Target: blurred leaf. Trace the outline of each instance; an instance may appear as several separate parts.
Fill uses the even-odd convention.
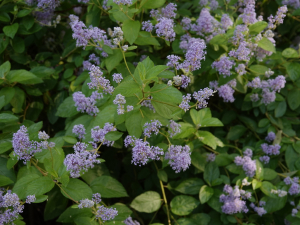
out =
[[[142,194],[138,196],[134,199],[130,205],[130,207],[134,208],[135,210],[139,212],[152,213],[156,211],[160,208],[162,204],[162,200],[159,194],[159,193],[152,191],[147,191]]]
[[[193,197],[184,195],[178,195],[173,198],[170,203],[171,211],[176,215],[183,216],[188,215],[201,203]]]

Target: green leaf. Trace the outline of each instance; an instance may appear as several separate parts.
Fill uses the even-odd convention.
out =
[[[231,127],[228,133],[226,138],[229,140],[236,140],[238,139],[246,132],[247,128],[245,126],[241,125],[237,125],[232,127]]]
[[[160,197],[159,193],[152,191],[148,191],[138,196],[134,199],[130,205],[132,208],[139,212],[152,213],[156,211],[161,207],[162,203],[161,197]]]
[[[49,198],[48,197],[47,195],[38,195],[37,194],[36,199],[33,203],[40,203],[45,201]]]
[[[10,39],[3,34],[0,34],[0,41],[1,39],[0,46],[0,54],[5,50],[8,45],[10,41]]]
[[[25,101],[26,96],[24,91],[21,89],[17,87],[13,88],[15,89],[15,94],[11,101],[10,102],[10,103],[13,107],[12,111],[15,113],[19,113],[23,111],[23,105]]]
[[[120,94],[126,97],[134,96],[135,92],[136,94],[140,92],[141,94],[141,89],[139,85],[134,81],[132,80],[128,80],[130,81],[124,81],[119,84],[115,89],[114,91],[114,95]]]
[[[269,70],[269,68],[265,66],[259,65],[253,65],[249,67],[249,70],[253,73],[261,75],[265,75],[265,72]]]
[[[139,21],[136,21],[128,20],[123,23],[122,29],[124,33],[125,39],[132,45],[137,38],[139,33],[140,27],[141,26]]]
[[[157,113],[161,116],[168,119],[174,118],[174,116],[172,114],[176,112],[178,109],[179,111],[178,106],[174,105],[164,102],[157,102],[155,100],[151,101],[151,103],[153,106],[156,112]]]
[[[261,186],[260,189],[264,194],[272,198],[279,198],[276,194],[272,193],[271,194],[271,190],[276,190],[276,188],[277,187],[273,186],[273,184],[267,181],[263,181]]]
[[[105,60],[105,64],[108,71],[109,72],[113,71],[111,70],[113,69],[122,61],[123,57],[123,55],[120,49],[114,49],[113,52],[113,54],[108,56]]]
[[[198,131],[196,134],[199,140],[205,144],[213,148],[214,149],[216,149],[217,145],[216,138],[214,135],[207,131]]]
[[[191,215],[190,219],[191,218],[194,222],[194,224],[201,225],[208,225],[211,219],[209,215],[204,213],[198,213]],[[215,223],[214,225],[216,225]]]
[[[291,48],[287,48],[282,52],[282,56],[284,56],[286,58],[299,58],[299,54],[298,53],[295,49]]]
[[[212,127],[223,126],[223,124],[219,119],[215,118],[207,118],[203,120],[202,120],[199,125],[201,126],[199,127]]]
[[[0,187],[1,187],[14,183],[11,179],[5,176],[1,175],[0,176]]]
[[[203,204],[207,202],[212,197],[214,193],[214,189],[206,185],[205,185],[203,186],[202,186],[199,193],[199,197],[201,204]]]
[[[139,138],[141,136],[142,132],[142,120],[143,118],[140,111],[138,110],[139,111],[135,111],[128,113],[127,112],[126,118],[125,125],[129,134],[130,135],[134,136],[137,138]]]
[[[266,168],[264,168],[264,180],[272,180],[276,178],[277,176],[277,172],[272,169]]]
[[[141,7],[142,5],[142,8],[147,9],[153,9],[158,8],[163,6],[166,1],[167,0],[158,0],[152,1],[146,0],[142,0],[140,4]]]
[[[296,170],[295,165],[296,160],[299,158],[299,154],[296,152],[294,150],[292,146],[293,145],[288,145],[288,146],[285,152],[285,160],[288,167],[290,171],[294,171]]]
[[[205,181],[211,186],[212,182],[213,181],[218,178],[219,178],[220,174],[219,168],[215,162],[209,162],[205,167],[204,174],[203,176]]]
[[[132,210],[124,204],[120,203],[117,203],[111,206],[111,207],[116,209],[118,211],[118,215],[112,220],[116,221],[123,221],[127,218],[132,214]]]
[[[68,198],[72,200],[79,201],[86,198],[91,199],[93,194],[92,190],[87,184],[82,181],[78,179],[71,178],[69,181],[68,185],[66,187],[62,186],[61,189],[61,193],[67,198]]]
[[[169,68],[169,67],[164,65],[160,65],[158,66],[153,67],[149,70],[147,70],[146,77],[146,79],[150,79],[149,80],[156,78],[160,73]]]
[[[263,180],[264,178],[264,169],[262,164],[259,160],[255,160],[256,162],[256,178],[260,180]]]
[[[142,45],[140,46],[146,45],[150,45],[159,46],[160,44],[155,37],[151,37],[149,33],[148,32],[142,31],[140,32],[139,31],[139,36],[137,38],[134,43],[138,45]],[[148,33],[148,36],[147,34],[146,38],[144,34],[146,33]],[[143,34],[141,36],[141,33]],[[145,32],[143,33],[141,32]]]
[[[19,53],[23,53],[25,49],[25,43],[23,39],[19,37],[15,37],[12,41],[12,45],[15,52]]]
[[[12,24],[14,25],[5,26],[3,27],[3,31],[5,35],[13,39],[19,27],[19,24],[17,23]]]
[[[267,51],[274,52],[276,52],[275,46],[274,45],[268,38],[264,37],[258,42],[258,47],[259,47]]]
[[[0,15],[0,21],[5,22],[10,22],[10,18],[9,14],[5,12],[1,12]]]
[[[34,195],[39,196],[37,195],[42,195],[48,192],[54,187],[54,183],[52,179],[50,177],[42,176],[42,177],[36,174],[29,174],[24,177],[20,178],[13,187],[12,192],[16,193],[19,197],[20,199],[24,199],[25,198],[29,195]]]
[[[163,84],[155,84],[151,89],[151,95],[153,98],[153,99],[161,102],[170,103],[181,103],[182,99],[182,95],[180,91],[172,86],[170,86]]]
[[[194,195],[199,193],[200,189],[204,184],[204,182],[199,178],[190,178],[180,183],[175,189],[177,191],[184,194]]]
[[[81,208],[83,209],[76,208],[72,208],[72,206],[68,208],[58,217],[57,222],[64,223],[71,223],[78,218],[83,217],[91,217],[93,214],[91,209],[89,208]]]
[[[18,120],[18,117],[15,116],[11,114],[7,113],[1,113],[0,116],[0,123],[6,123]]]
[[[7,61],[3,63],[0,67],[0,78],[4,78],[6,74],[10,71],[11,67],[11,65],[9,61]]]
[[[98,177],[92,181],[91,186],[93,193],[101,193],[101,196],[104,198],[112,198],[127,197],[128,195],[125,189],[121,183],[112,177],[103,175],[103,176]]]
[[[296,62],[294,62],[290,63],[286,64],[288,65],[284,64],[284,65],[286,68],[288,76],[290,77],[292,81],[296,81],[299,77],[300,79],[300,64]]]
[[[212,45],[227,45],[228,41],[228,39],[226,35],[222,34],[217,34],[219,35],[216,35],[208,42]]]
[[[116,131],[110,131],[112,132],[108,132],[105,136],[105,139],[109,141],[115,141],[121,138],[123,134],[123,133]]]
[[[72,97],[71,96],[67,98],[59,105],[59,106],[55,115],[61,117],[71,117],[79,113],[76,109],[75,104]]]
[[[261,187],[262,183],[262,182],[255,179],[253,179],[252,184],[253,190],[255,190]]]
[[[157,173],[158,178],[162,181],[164,182],[168,182],[168,175],[165,170],[159,170]]]
[[[282,101],[278,103],[275,109],[274,114],[275,112],[275,117],[277,118],[281,117],[285,114],[287,107],[286,101]]]
[[[272,213],[281,209],[286,205],[288,195],[287,195],[283,197],[273,198],[265,196],[262,199],[261,197],[261,201],[267,202],[266,203],[264,207],[264,208],[268,213]]]
[[[225,154],[219,154],[217,155],[216,156],[215,160],[216,164],[220,167],[221,166],[226,166],[230,164],[230,162],[231,164],[233,160],[233,156],[236,156],[232,154],[231,155]]]
[[[181,216],[189,215],[200,203],[198,200],[193,197],[184,195],[178,195],[173,198],[170,203],[171,211],[175,214]]]
[[[293,89],[288,91],[288,95],[287,98],[289,106],[292,110],[294,110],[300,106],[300,102],[298,98],[299,98],[300,94],[300,89],[294,88]]]
[[[71,136],[64,136],[63,138],[65,142],[72,144],[76,144],[78,142],[77,139]]]
[[[260,120],[258,124],[258,127],[265,127],[270,124],[270,123],[269,119],[265,118],[264,118]]]
[[[198,169],[202,171],[204,171],[205,170],[206,158],[199,153],[200,152],[193,151],[191,155],[191,161],[192,165],[196,167]]]
[[[1,154],[11,149],[12,147],[12,142],[10,141],[1,141],[0,144],[0,154]]]
[[[264,21],[259,21],[255,23],[250,25],[249,28],[250,35],[251,34],[258,34],[262,31],[267,27],[268,23]]]
[[[8,74],[6,78],[7,78],[10,83],[17,82],[23,84],[32,84],[43,83],[43,80],[39,78],[32,73],[28,71],[22,69],[20,70],[11,70]]]

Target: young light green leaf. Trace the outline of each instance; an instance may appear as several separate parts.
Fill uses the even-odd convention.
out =
[[[212,197],[214,193],[214,189],[206,185],[205,185],[203,186],[202,186],[199,193],[199,197],[201,204],[203,204],[207,202]]]
[[[137,38],[139,33],[140,27],[141,26],[139,21],[136,21],[128,20],[123,23],[122,29],[124,33],[125,39],[132,45]]]
[[[130,205],[130,206],[139,212],[152,213],[156,211],[160,208],[162,204],[162,200],[159,194],[159,193],[152,191],[147,191],[140,195],[135,198]]]
[[[200,203],[198,200],[193,197],[184,195],[178,195],[173,198],[170,203],[171,211],[175,214],[181,216],[189,215]]]

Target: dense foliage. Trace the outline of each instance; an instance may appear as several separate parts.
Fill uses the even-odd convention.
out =
[[[175,224],[180,225],[263,224],[267,225],[300,224],[300,185],[299,181],[300,159],[300,65],[299,36],[300,0],[266,0],[262,1],[248,0],[182,0],[178,1],[154,0],[64,0],[0,0],[0,7],[0,111],[0,224],[107,224],[146,225]]]

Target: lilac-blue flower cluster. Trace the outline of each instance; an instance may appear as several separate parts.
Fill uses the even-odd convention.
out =
[[[94,151],[87,151],[86,149],[88,145],[84,143],[78,142],[73,146],[74,150],[74,153],[70,154],[67,155],[64,161],[64,165],[66,166],[66,170],[70,172],[70,176],[73,178],[77,178],[89,169],[94,167],[94,164],[98,164],[101,162],[100,161],[96,159],[99,155]]]
[[[170,120],[170,124],[166,127],[168,127],[168,131],[169,135],[171,138],[177,134],[181,132],[181,125],[172,120]]]
[[[159,132],[159,128],[160,129],[162,125],[160,121],[156,120],[151,120],[151,122],[146,122],[144,125],[144,129],[143,133],[146,137],[150,138],[152,133],[154,133],[156,136]]]
[[[76,137],[77,135],[79,139],[85,139],[85,136],[84,135],[86,134],[84,125],[82,124],[78,124],[80,125],[74,125],[73,130],[72,128],[72,133],[76,135]]]
[[[290,177],[286,177],[284,180],[284,181],[286,185],[290,185],[288,192],[291,195],[298,195],[300,192],[299,177],[294,177],[292,180]]]
[[[168,163],[175,172],[178,173],[187,169],[188,169],[191,163],[191,156],[190,147],[187,145],[183,146],[175,145],[171,145],[168,149],[168,150],[165,154],[165,159],[169,159],[169,161]]]
[[[99,126],[95,126],[95,127],[91,129],[91,137],[95,143],[103,142],[102,143],[103,145],[112,146],[114,143],[114,141],[109,141],[105,139],[105,136],[108,132],[115,131],[117,130],[112,123],[105,123],[105,124],[102,130]]]
[[[88,83],[89,88],[92,89],[96,88],[97,89],[104,89],[102,90],[106,93],[112,94],[114,90],[113,86],[111,86],[110,81],[104,77],[102,72],[100,69],[100,67],[92,65],[89,70],[91,71],[89,73],[91,81],[92,82]]]
[[[244,154],[244,157],[238,156],[236,156],[234,161],[237,166],[242,166],[242,167],[244,171],[248,177],[253,177],[255,175],[256,169],[256,161],[251,159],[252,158]],[[250,150],[251,152],[253,151],[249,149],[247,153],[245,154],[251,155],[249,154]]]
[[[87,97],[80,91],[73,93],[73,100],[75,103],[76,108],[77,106],[77,111],[79,111],[83,113],[85,112],[92,116],[97,115],[97,114],[99,111],[99,110],[96,105],[97,100],[101,100],[99,99],[103,98],[103,94],[98,92],[99,91],[94,91],[90,97]]]
[[[141,224],[137,221],[132,219],[133,218],[129,216],[128,218],[127,218],[123,221],[125,225],[139,225]]]

